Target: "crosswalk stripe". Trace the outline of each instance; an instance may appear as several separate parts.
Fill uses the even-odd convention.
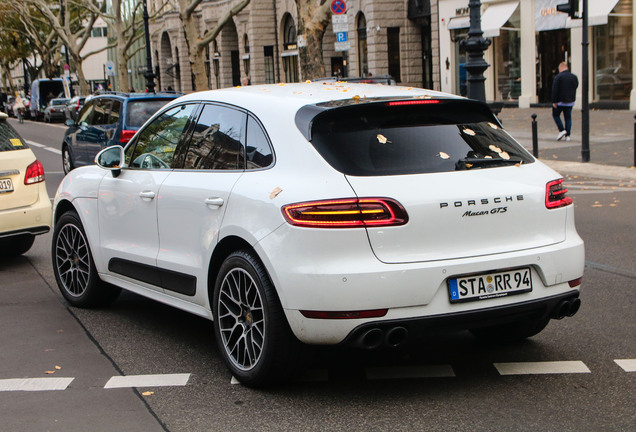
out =
[[[185,386],[190,378],[190,373],[185,374],[168,374],[146,375],[114,376],[107,382],[104,388],[119,388],[142,387],[180,386]]]
[[[499,363],[494,363],[495,367],[501,375],[523,375],[546,374],[559,374],[582,373],[591,373],[590,369],[581,361],[547,361],[545,362],[521,362]]]
[[[74,379],[75,378],[24,378],[20,379],[0,379],[0,391],[42,391],[61,390],[65,390]]]
[[[620,366],[625,372],[636,372],[636,359],[617,359],[613,361]]]
[[[452,366],[448,365],[426,365],[424,366],[416,366],[394,367],[389,368],[385,367],[379,368],[368,368],[365,370],[367,379],[371,380],[392,379],[426,378],[456,377]]]

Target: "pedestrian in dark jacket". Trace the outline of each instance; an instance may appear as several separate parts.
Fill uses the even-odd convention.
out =
[[[552,114],[559,131],[557,136],[557,140],[561,140],[565,137],[566,141],[570,141],[570,135],[572,123],[571,115],[572,109],[575,103],[576,94],[576,90],[578,86],[578,80],[576,76],[569,71],[566,61],[559,64],[559,72],[554,79],[552,87],[552,101],[553,105]],[[561,112],[563,114],[565,126],[561,120]]]

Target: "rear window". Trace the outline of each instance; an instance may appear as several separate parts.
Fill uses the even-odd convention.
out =
[[[23,141],[11,125],[4,120],[0,120],[0,152],[11,151],[16,150],[20,150],[28,148],[27,144]]]
[[[132,100],[127,103],[126,126],[128,127],[134,127],[139,128],[154,114],[161,108],[173,99],[141,99],[137,100]]]
[[[396,175],[447,172],[459,170],[490,168],[534,162],[532,156],[503,130],[496,119],[486,106],[465,100],[442,100],[423,104],[412,101],[403,105],[392,106],[388,102],[353,105],[323,111],[315,116],[311,122],[310,141],[326,161],[343,174],[361,176]],[[310,107],[314,113],[317,107]]]

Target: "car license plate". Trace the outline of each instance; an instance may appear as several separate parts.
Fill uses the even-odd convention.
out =
[[[473,275],[468,275],[448,280],[450,299],[451,303],[458,303],[470,301],[483,300],[528,292],[532,290],[532,280],[530,268],[522,268],[496,272],[491,272]]]
[[[0,193],[6,193],[11,192],[14,190],[12,180],[10,179],[0,179]]]

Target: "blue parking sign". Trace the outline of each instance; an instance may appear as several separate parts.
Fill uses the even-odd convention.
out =
[[[345,42],[348,40],[347,37],[347,32],[337,32],[336,35],[337,42]]]

